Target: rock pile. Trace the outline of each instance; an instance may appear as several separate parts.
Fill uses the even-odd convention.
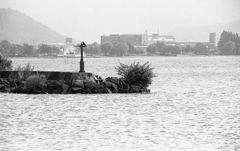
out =
[[[46,75],[47,80],[43,86],[31,87],[27,87],[26,81],[21,81],[10,78],[9,77],[13,74],[9,73],[7,77],[5,72],[5,76],[1,76],[1,70],[0,75],[0,92],[16,93],[39,94],[50,94],[54,93],[61,94],[66,94],[79,93],[83,94],[106,93],[148,93],[151,91],[139,84],[131,84],[127,79],[115,77],[109,77],[104,80],[100,76],[94,75],[91,73],[75,73],[53,72],[38,72]],[[14,72],[15,76],[19,73],[18,72]]]

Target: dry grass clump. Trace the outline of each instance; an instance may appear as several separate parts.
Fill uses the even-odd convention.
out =
[[[28,63],[24,66],[18,65],[16,69],[15,67],[15,70],[18,71],[18,75],[20,79],[25,80],[31,75],[33,70],[34,70],[34,66],[33,66],[29,63]]]
[[[34,88],[32,89],[39,88],[43,88],[41,87],[45,86],[47,79],[46,81],[46,76],[42,74],[41,75],[37,74],[36,75],[32,75],[27,78],[26,81],[25,86],[28,88]]]
[[[11,70],[12,68],[12,60],[11,60],[7,57],[4,55],[3,56],[0,52],[0,70]]]
[[[149,62],[147,62],[142,65],[138,62],[137,63],[135,62],[129,65],[124,64],[120,62],[120,65],[116,67],[115,66],[115,71],[116,69],[118,75],[122,76],[124,78],[129,80],[131,84],[140,84],[145,87],[148,87],[152,82],[152,78],[157,76],[153,73],[154,68],[151,67],[151,63],[150,65]]]

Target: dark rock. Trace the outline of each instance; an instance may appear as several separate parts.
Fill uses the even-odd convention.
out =
[[[51,84],[47,84],[46,88],[50,91],[51,94],[55,88],[55,85]]]
[[[85,89],[86,94],[91,94],[91,90],[89,89]]]
[[[119,86],[118,88],[118,93],[128,93],[128,90],[120,88]]]
[[[41,91],[43,92],[41,93],[48,93],[48,94],[53,92],[51,91],[46,87],[48,86],[44,86]]]
[[[108,88],[112,86],[112,82],[106,81],[104,83],[106,86]]]
[[[36,94],[41,94],[46,92],[43,92],[41,87],[36,87],[33,89],[33,93]]]
[[[10,81],[9,84],[10,87],[17,87],[18,86],[14,81]]]
[[[15,84],[17,86],[21,86],[23,84],[19,81],[16,81]],[[26,81],[23,81],[24,84]]]
[[[145,93],[150,93],[150,91],[148,89],[144,88],[145,89],[141,89],[140,92]]]
[[[62,93],[63,89],[58,87],[55,87],[52,91],[52,93],[54,93],[58,94]]]
[[[131,85],[130,92],[135,93],[139,93],[142,88],[142,86],[138,85]]]
[[[66,79],[64,83],[67,85],[71,86],[72,84],[72,83],[68,78],[67,81]]]
[[[105,90],[109,91],[106,93],[111,93],[113,92],[109,89],[107,87],[103,81],[99,81],[100,85],[102,85],[105,89]]]
[[[10,84],[7,80],[1,79],[0,80],[0,84],[5,84],[9,85]]]
[[[72,88],[72,93],[85,93],[84,89],[79,87],[72,87],[71,90]]]
[[[109,88],[112,92],[113,93],[118,93],[118,88],[116,84],[112,83],[111,87]]]
[[[123,78],[119,78],[119,81],[121,81],[128,85],[131,85],[130,81],[127,79]]]
[[[6,85],[4,84],[0,84],[0,91],[4,90]]]
[[[103,85],[97,84],[96,83],[92,85],[94,86],[94,87],[97,91],[97,93],[109,93],[109,92]]]
[[[15,93],[21,93],[32,94],[33,93],[33,89],[31,88],[27,88],[19,86],[19,87],[16,88],[10,91],[10,92]]]
[[[64,94],[68,93],[68,91],[70,88],[70,86],[65,84],[63,84],[62,87],[63,89],[62,94]]]
[[[52,93],[62,93],[63,89],[62,86],[63,82],[61,81],[56,81],[50,80],[52,81],[47,82],[47,87],[50,91]]]
[[[108,77],[104,80],[107,81],[114,83],[118,85],[119,83],[119,78],[115,77]]]
[[[88,89],[92,92],[90,93],[97,93],[97,91],[95,87],[94,88],[94,83],[91,81],[84,81],[84,85],[85,87],[83,88]]]
[[[129,81],[123,78],[111,77],[109,77],[105,79],[105,83],[108,88],[115,93],[128,93],[130,90]],[[111,84],[113,86],[110,86],[110,82]]]
[[[9,87],[6,87],[0,91],[3,92],[7,93],[11,92],[12,89]]]
[[[108,81],[105,81],[104,83],[109,90],[111,90],[112,93],[118,93],[118,88],[116,84]]]
[[[73,81],[73,86],[78,86],[79,87],[84,88],[84,81],[82,80],[77,80]]]
[[[112,91],[111,90],[107,88],[108,93],[112,93]]]
[[[123,89],[125,89],[123,90],[129,92],[130,88],[129,84],[130,86],[130,84],[129,80],[128,80],[121,78],[119,80],[121,84],[122,88]]]

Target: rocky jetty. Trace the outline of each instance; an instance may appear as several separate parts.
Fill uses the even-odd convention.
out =
[[[92,73],[67,72],[39,71],[32,71],[30,75],[43,75],[46,79],[42,85],[32,86],[34,87],[30,87],[26,84],[27,80],[23,78],[23,76],[29,74],[24,71],[0,71],[0,92],[13,93],[39,94],[71,94],[76,93],[85,94],[108,93],[150,93],[150,90],[146,88],[139,84],[131,84],[128,79],[121,78],[115,77],[110,77],[103,79],[99,76],[95,75]]]

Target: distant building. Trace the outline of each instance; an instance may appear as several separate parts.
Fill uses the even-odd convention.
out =
[[[108,36],[101,36],[101,44],[105,43],[106,42],[111,42],[118,41],[129,42],[133,44],[135,46],[149,45],[148,44],[148,38],[147,34],[120,34],[122,35],[118,34],[111,34]]]
[[[74,43],[72,43],[72,38],[66,38],[66,42],[64,43],[52,43],[52,45],[57,47],[59,48],[61,53],[60,54],[64,56],[71,55],[75,55],[79,54],[79,52],[78,48],[75,47]],[[84,55],[85,57],[85,52]]]
[[[209,42],[191,42],[186,40],[186,38],[184,42],[176,42],[174,37],[170,35],[159,35],[159,33],[155,33],[151,35],[148,35],[147,30],[146,33],[142,34],[111,34],[107,36],[106,35],[102,36],[101,37],[101,44],[105,43],[106,42],[114,42],[118,41],[131,42],[134,46],[136,48],[146,49],[148,45],[153,44],[157,42],[163,42],[167,45],[178,46],[182,48],[187,46],[196,47],[194,46],[198,43],[203,43],[209,50],[212,49],[216,49],[217,44],[216,33],[210,33],[209,36]]]
[[[210,44],[215,45],[213,46],[217,46],[217,42],[216,33],[210,33],[209,36],[209,40]]]
[[[174,37],[170,35],[166,35],[152,34],[153,35],[149,37],[149,43],[163,42],[167,43],[171,43],[175,42],[175,38]]]

